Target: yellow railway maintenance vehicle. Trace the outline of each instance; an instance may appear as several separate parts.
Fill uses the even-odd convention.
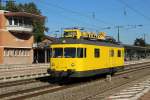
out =
[[[50,68],[48,69],[48,73],[55,77],[87,77],[96,75],[104,73],[113,73],[117,71],[117,69],[122,68],[123,68],[124,64],[124,48],[123,46],[119,44],[115,44],[101,41],[93,40],[82,39],[66,38],[60,38],[54,43],[50,46],[52,49],[52,56],[50,59]]]

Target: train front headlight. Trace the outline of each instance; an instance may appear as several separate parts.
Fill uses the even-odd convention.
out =
[[[53,63],[51,63],[51,66],[55,66],[55,64]]]

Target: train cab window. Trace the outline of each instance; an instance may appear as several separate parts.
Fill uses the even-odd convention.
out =
[[[114,57],[114,50],[110,50],[110,57]]]
[[[100,57],[100,49],[94,49],[94,55],[96,58]]]
[[[54,48],[53,51],[53,57],[56,58],[62,58],[63,56],[63,48]]]
[[[118,50],[118,57],[121,57],[121,50]]]
[[[67,58],[75,58],[76,56],[76,48],[65,48],[64,51],[64,57]]]

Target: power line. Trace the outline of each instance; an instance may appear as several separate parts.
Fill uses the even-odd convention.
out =
[[[80,16],[85,17],[91,19],[93,19],[93,13],[91,18],[90,16],[89,16],[80,12],[68,9],[58,5],[50,3],[51,2],[46,2],[48,5],[62,10],[66,11],[70,13],[76,14]],[[105,21],[98,19],[95,17],[95,12],[94,14],[94,20],[104,24],[112,24],[110,23],[109,23]]]
[[[84,14],[80,12],[75,11],[65,8],[55,4],[49,3],[51,2],[47,2],[45,3],[49,6],[50,5],[53,7],[58,8],[65,11],[75,14],[80,14],[78,15],[83,16],[91,19],[91,17],[89,17],[89,16]],[[95,18],[96,16],[95,17],[95,12],[92,12],[92,19],[96,19],[96,21],[99,20]],[[104,22],[106,24],[107,23],[108,25],[108,23],[103,21],[102,19],[101,22]],[[114,26],[116,25],[112,25],[110,26]],[[125,13],[127,13],[126,10]],[[42,1],[42,3],[43,3],[43,2]],[[134,24],[134,26],[135,26],[135,25]],[[136,26],[137,26],[137,25],[136,24]]]
[[[70,16],[65,16],[63,14],[60,13],[57,13],[57,15],[59,14],[59,15],[61,15],[61,17],[64,17],[65,19],[67,19],[67,20],[71,20],[71,21],[79,21],[81,23],[85,24],[85,25],[91,25],[92,27],[84,27],[85,29],[92,29],[92,30],[94,29],[94,30],[103,30],[104,28],[100,27],[96,25],[92,25],[91,23],[84,22],[83,20],[82,21],[80,19],[72,19],[72,18],[69,18]],[[120,42],[120,29],[128,25],[121,25],[121,26],[123,26],[123,27],[120,27],[120,25],[118,27],[116,25],[113,25],[113,26],[111,25],[111,27],[107,27],[105,29],[113,29],[113,28],[116,29],[117,28],[118,31],[118,41]],[[45,8],[47,8],[47,10],[44,10],[48,13],[50,12],[49,9],[50,9],[50,6],[49,6],[50,4],[45,2],[41,2],[40,4],[42,5],[44,5]],[[92,13],[92,16],[93,18],[90,19],[94,19],[95,18],[95,13]],[[130,25],[130,26],[140,26],[140,25]],[[55,7],[56,9],[57,7]],[[73,11],[72,13],[74,13]],[[88,16],[88,18],[90,17]],[[128,27],[130,27],[128,26]],[[46,6],[46,7],[45,6]],[[52,6],[53,7],[53,6]],[[59,8],[60,9],[60,8]],[[55,11],[56,12],[56,11]],[[68,11],[67,11],[68,12]],[[56,13],[55,14],[56,14]],[[84,15],[84,14],[83,15]],[[79,26],[80,27],[80,26]],[[114,26],[115,26],[115,27]],[[135,28],[136,28],[136,27]]]
[[[103,28],[99,26],[97,26],[97,25],[85,22],[82,20],[82,21],[78,19],[69,18],[68,16],[65,16],[59,13],[57,13],[58,16],[58,14],[62,16],[60,17],[64,17],[64,18],[69,20],[72,21],[77,21],[83,24],[93,26],[95,27],[86,27],[89,29],[99,30]],[[40,5],[44,5],[45,8],[45,5],[47,9],[49,9],[50,5],[49,7],[49,4],[43,2],[41,3],[40,4]],[[45,10],[48,14],[49,12],[49,10]]]
[[[116,0],[123,4],[130,9],[139,15],[150,21],[150,17],[148,16],[147,16],[138,10],[131,6],[123,0]]]

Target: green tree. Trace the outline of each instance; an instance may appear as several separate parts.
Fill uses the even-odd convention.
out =
[[[34,30],[34,36],[36,40],[34,41],[37,42],[41,42],[44,35],[45,28],[44,23],[42,23],[38,21],[34,21],[33,25],[34,29],[33,32]],[[43,33],[43,34],[42,35],[42,33]]]
[[[25,3],[23,6],[23,10],[29,13],[31,13],[39,15],[41,14],[41,12],[33,2],[29,3]]]
[[[14,4],[16,3],[12,0],[10,0],[6,2],[5,10],[16,12],[19,11],[17,4]]]
[[[0,1],[0,11],[3,7],[2,6],[2,4],[1,0]]]
[[[146,46],[146,43],[144,39],[142,38],[136,38],[135,42],[134,40],[134,45],[137,46]]]

